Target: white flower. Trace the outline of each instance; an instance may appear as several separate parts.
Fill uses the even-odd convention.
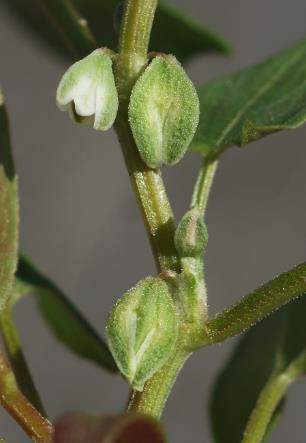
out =
[[[107,130],[112,126],[116,117],[118,109],[118,96],[112,69],[112,60],[105,50],[101,49],[97,49],[88,56],[72,65],[66,72],[62,78],[57,89],[56,100],[57,105],[60,110],[68,112],[74,122],[90,124],[97,130]]]

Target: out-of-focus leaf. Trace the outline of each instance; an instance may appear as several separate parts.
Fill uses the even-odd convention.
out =
[[[231,51],[229,44],[210,30],[206,28],[199,22],[191,18],[179,9],[165,2],[159,2],[159,6],[157,9],[155,21],[152,32],[151,43],[151,50],[174,54],[179,60],[183,61],[191,57],[201,53],[216,52],[227,54]]]
[[[198,89],[201,106],[201,113],[199,126],[191,147],[196,150],[217,155],[227,148],[234,145],[243,146],[268,134],[282,130],[295,128],[303,124],[306,120],[306,39],[287,49],[259,64],[250,67],[239,72],[208,83]]]
[[[67,4],[71,0],[26,0],[0,0],[3,5],[45,43],[62,55],[67,55],[78,52],[79,57],[85,56],[86,43],[79,44],[81,36],[77,37],[75,22],[67,18]],[[228,53],[230,49],[227,43],[222,39],[196,21],[191,19],[178,9],[170,6],[164,2],[160,2],[152,34],[151,46],[152,50],[173,53],[182,61],[194,55],[204,52],[215,52]],[[75,0],[74,3],[81,15],[88,23],[98,46],[106,46],[115,50],[117,43],[117,38],[114,28],[113,19],[118,2],[117,0]],[[43,7],[51,11],[50,21]],[[66,25],[67,32],[64,39],[63,34],[63,25]],[[87,53],[96,48],[89,48]]]
[[[0,309],[2,309],[7,300],[14,281],[14,274],[16,269],[18,256],[18,235],[19,213],[17,179],[14,167],[11,149],[8,120],[3,97],[0,89]]]
[[[306,331],[305,327],[306,307],[306,297],[304,296],[284,307],[254,327],[243,336],[238,343],[216,382],[212,395],[210,409],[213,435],[215,443],[237,443],[241,441],[247,422],[259,396],[266,383],[283,372],[297,361],[301,368],[301,358],[303,364],[299,374],[305,373],[306,365]],[[274,412],[263,443],[268,441],[268,437],[273,430],[283,410],[284,398]]]
[[[160,424],[155,420],[147,416],[143,416],[134,414],[124,414],[116,416],[100,416],[83,412],[72,412],[67,413],[56,420],[55,425],[54,443],[166,443],[165,436]]]
[[[15,287],[21,295],[32,292],[35,296],[40,310],[49,327],[58,339],[72,351],[81,357],[87,359],[112,372],[117,371],[115,363],[105,343],[81,314],[58,288],[48,279],[37,270],[25,257],[21,256],[19,261],[17,273],[16,277],[17,283]]]

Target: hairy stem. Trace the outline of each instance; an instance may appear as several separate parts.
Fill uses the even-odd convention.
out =
[[[119,111],[116,123],[116,127],[125,161],[134,192],[146,227],[156,262],[159,271],[179,271],[179,263],[174,244],[175,223],[171,207],[166,192],[160,170],[149,169],[141,159],[134,141],[128,121],[128,106],[131,90],[147,60],[147,53],[150,34],[157,2],[152,0],[129,0],[126,6],[120,34],[119,51],[115,64],[115,74],[120,100]]]
[[[131,133],[126,116],[122,115],[117,118],[116,127],[124,156],[128,172],[137,202],[141,211],[142,217],[147,230],[157,268],[159,272],[171,270],[174,271],[179,271],[179,263],[174,244],[174,240],[175,225],[172,210],[165,189],[160,170],[151,170],[144,164],[140,158]]]
[[[157,266],[159,272],[172,270],[176,272],[180,271],[180,264],[174,244],[175,223],[172,211],[163,182],[160,170],[151,169],[146,166],[140,157],[132,135],[128,120],[128,106],[130,94],[134,84],[147,63],[147,54],[150,35],[155,11],[157,4],[157,0],[128,0],[126,6],[121,28],[119,46],[119,53],[115,62],[115,74],[119,98],[119,110],[116,122],[116,127],[125,161],[136,199],[138,203],[148,234]],[[160,416],[173,384],[187,356],[185,351],[176,349],[165,366],[152,377],[146,384],[142,392],[135,391],[132,395],[128,410],[156,416]]]
[[[190,354],[185,350],[178,348],[162,369],[159,371],[146,383],[142,392],[134,391],[129,404],[128,409],[130,412],[134,411],[140,413],[148,414],[156,418],[159,418],[163,410],[164,406],[179,373],[182,367]]]
[[[38,443],[52,443],[53,439],[53,432],[52,427],[48,420],[43,417],[33,406],[18,388],[14,374],[3,355],[0,352],[0,400],[2,405],[31,438]]]
[[[136,54],[146,59],[152,26],[157,5],[157,0],[127,0],[124,15],[121,26],[119,41],[119,54]]]
[[[245,430],[242,443],[261,443],[266,433],[274,412],[291,384],[300,376],[302,372],[300,367],[299,360],[295,361],[286,371],[271,378],[261,392],[254,409],[251,415]],[[301,361],[304,362],[305,356],[302,355]]]
[[[22,350],[19,338],[12,316],[11,306],[7,306],[0,314],[0,327],[2,336],[6,351],[14,372],[19,387],[27,398],[40,413],[46,416],[44,409],[37,390],[35,386],[24,356]]]
[[[196,184],[194,190],[191,203],[191,207],[198,207],[203,216],[205,215],[206,209],[211,188],[218,164],[218,160],[207,157],[204,161],[201,169],[198,176]]]
[[[206,335],[203,340],[203,344],[221,342],[229,338],[239,334],[267,316],[279,308],[306,292],[306,262],[282,274],[264,285],[232,306],[228,308],[222,313],[217,315],[208,321],[206,325]]]

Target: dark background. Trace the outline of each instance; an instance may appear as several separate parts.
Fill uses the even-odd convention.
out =
[[[60,77],[66,67],[34,41],[1,10],[0,21],[0,80],[10,110],[15,156],[20,179],[21,211],[21,246],[73,300],[102,334],[104,329],[105,318],[114,301],[128,288],[146,275],[154,273],[153,261],[130,187],[116,139],[112,131],[102,135],[86,128],[73,126],[65,115],[58,112],[54,103],[55,90]],[[209,301],[212,312],[216,312],[275,275],[305,260],[306,232],[305,175],[306,153],[306,127],[294,131],[276,134],[242,150],[232,149],[223,156],[210,201],[207,219],[210,237],[206,261]],[[195,59],[189,66],[190,75],[198,85],[221,74],[257,61],[305,36],[306,2],[301,0],[181,0],[176,3],[231,41],[237,52],[229,59],[213,56]],[[105,412],[122,410],[126,402],[127,388],[124,382],[75,357],[55,342],[37,312],[33,300],[29,297],[19,304],[16,313],[20,332],[28,361],[51,418],[66,410],[85,409]],[[198,353],[188,363],[181,374],[169,400],[163,420],[172,443],[210,442],[206,406],[213,378],[234,345],[233,341]],[[273,434],[272,443],[306,442],[306,383],[300,382],[291,389],[284,419]],[[169,193],[178,219],[185,212],[200,161],[199,155],[189,154],[178,166],[164,170]],[[1,410],[0,435],[10,443],[20,443],[28,441],[8,416]]]

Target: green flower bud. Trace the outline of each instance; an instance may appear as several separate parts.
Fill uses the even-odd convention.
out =
[[[97,49],[81,60],[75,63],[66,71],[59,84],[56,96],[56,103],[60,110],[64,111],[68,110],[69,114],[74,122],[88,124],[101,131],[109,129],[113,124],[117,114],[118,108],[118,97],[112,67],[112,60],[110,56],[110,51],[103,49]]]
[[[178,162],[184,155],[195,133],[199,119],[199,99],[194,86],[179,63],[173,55],[155,57],[137,81],[132,91],[129,107],[129,120],[133,135],[140,154],[143,160],[149,167],[156,168],[164,164],[172,165]]]
[[[176,342],[178,325],[177,316],[167,283],[159,278],[147,277],[126,293],[116,304],[109,315],[106,329],[109,347],[120,370],[134,388],[141,391],[146,381],[158,370],[162,367],[168,358]]]
[[[178,252],[181,257],[199,257],[203,252],[207,245],[208,239],[208,234],[206,226],[201,216],[200,212],[198,208],[194,207],[185,214],[181,220],[176,230],[174,239],[176,248]]]

